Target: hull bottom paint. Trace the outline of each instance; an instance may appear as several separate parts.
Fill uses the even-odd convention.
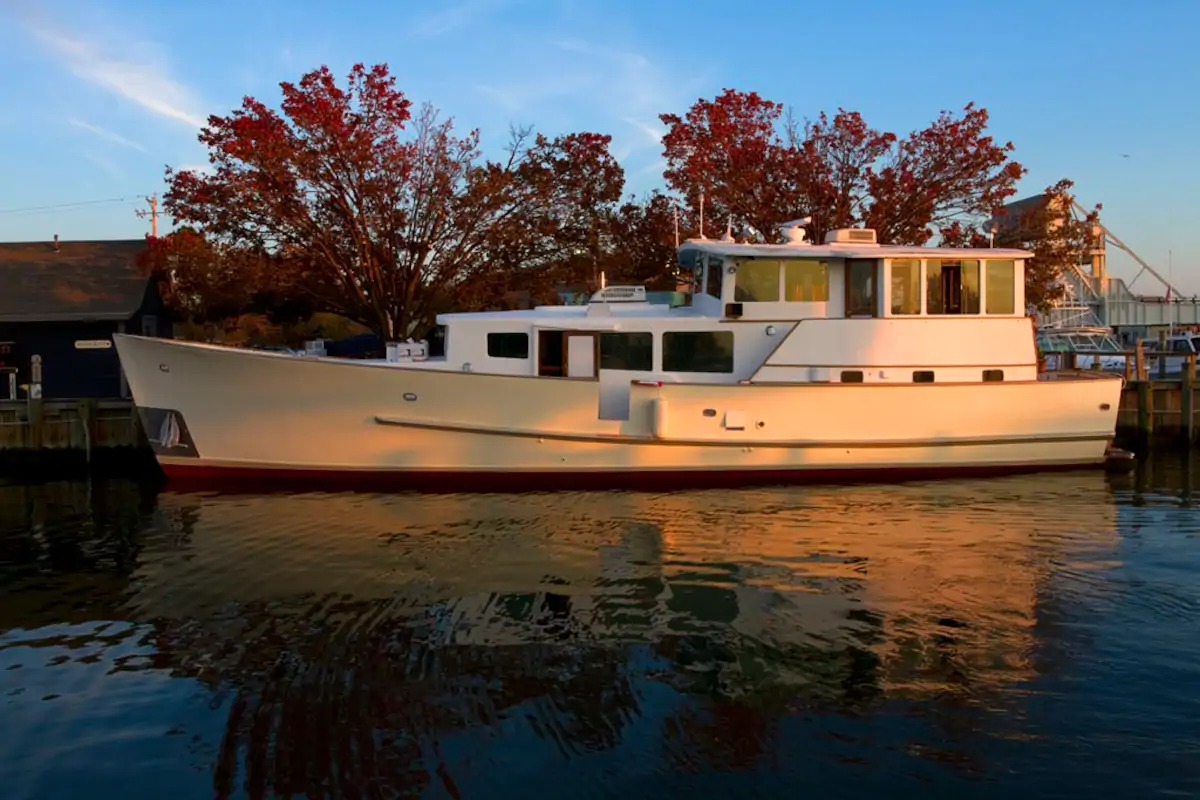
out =
[[[715,471],[699,470],[554,471],[382,470],[303,469],[203,464],[190,459],[188,463],[160,463],[170,489],[217,489],[227,492],[252,492],[283,488],[296,491],[417,491],[425,493],[528,492],[606,490],[658,491],[684,489],[731,488],[750,486],[873,483],[893,483],[952,478],[977,478],[1047,472],[1092,471],[1109,468],[1108,461],[1026,464],[936,465],[790,469],[758,469]]]

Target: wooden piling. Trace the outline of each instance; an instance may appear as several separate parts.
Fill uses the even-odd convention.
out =
[[[1180,404],[1181,412],[1181,427],[1184,438],[1189,447],[1195,443],[1194,427],[1195,423],[1194,390],[1196,378],[1197,357],[1194,353],[1188,355],[1182,376]]]

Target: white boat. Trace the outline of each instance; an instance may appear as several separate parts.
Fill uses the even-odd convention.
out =
[[[563,483],[648,486],[662,479],[695,483],[929,476],[1101,466],[1114,434],[1123,378],[1106,374],[1039,375],[1032,321],[1025,315],[1023,266],[1029,252],[1005,249],[953,249],[878,245],[871,229],[833,230],[822,245],[806,242],[801,223],[788,226],[785,244],[765,245],[692,238],[677,248],[679,264],[694,279],[691,305],[674,308],[646,303],[643,286],[603,287],[588,304],[443,316],[445,357],[425,358],[422,344],[389,345],[388,359],[367,361],[279,353],[128,335],[114,336],[130,389],[163,470],[173,478],[397,478],[400,485],[543,488]]]

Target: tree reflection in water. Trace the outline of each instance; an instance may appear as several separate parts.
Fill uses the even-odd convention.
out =
[[[653,761],[653,770],[672,773],[772,770],[799,756],[783,745],[785,725],[826,715],[919,714],[932,720],[931,741],[910,743],[908,754],[969,771],[983,770],[967,742],[982,725],[1009,725],[981,712],[1015,702],[1006,687],[1033,678],[1034,625],[1055,561],[1110,550],[1115,524],[1110,491],[1102,476],[1041,476],[1007,481],[648,495],[615,493],[511,496],[237,495],[148,494],[126,485],[0,489],[0,626],[5,630],[101,620],[130,620],[148,656],[111,665],[110,671],[162,670],[202,683],[226,725],[212,765],[215,794],[373,797],[418,794],[430,787],[457,796],[464,780],[503,772],[497,759],[532,758],[531,733],[567,763],[601,752]],[[1031,500],[1058,491],[1054,513],[1075,515],[1074,533],[1045,537],[1049,521],[1029,515]],[[60,642],[26,640],[22,646],[59,646]]]

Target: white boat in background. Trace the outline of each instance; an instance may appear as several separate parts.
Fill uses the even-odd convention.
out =
[[[126,335],[114,338],[136,404],[163,470],[172,478],[370,478],[383,475],[459,489],[496,485],[539,489],[562,483],[644,486],[666,478],[693,483],[961,475],[1103,465],[1115,428],[1123,378],[1110,375],[1039,376],[1032,321],[1024,314],[1024,250],[883,246],[869,229],[834,230],[821,245],[806,242],[801,224],[789,226],[786,245],[693,239],[678,247],[679,266],[693,276],[692,303],[684,308],[649,304],[642,286],[604,287],[585,305],[443,315],[445,357],[425,358],[423,343],[389,346],[389,359],[368,361],[293,355]]]

